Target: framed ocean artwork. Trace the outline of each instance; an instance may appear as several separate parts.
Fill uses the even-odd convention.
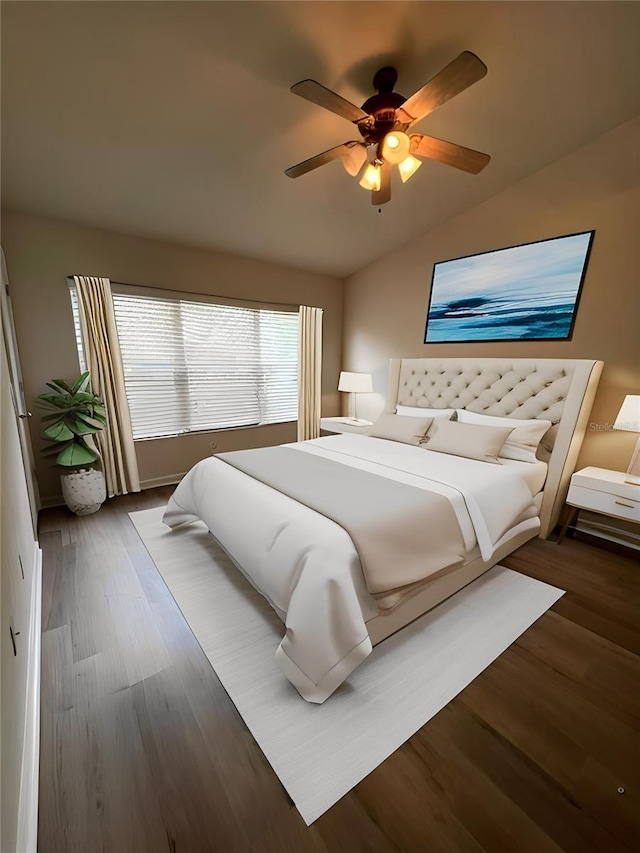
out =
[[[533,340],[569,340],[571,336],[595,231],[587,231],[440,262],[434,264],[427,316],[425,343]]]

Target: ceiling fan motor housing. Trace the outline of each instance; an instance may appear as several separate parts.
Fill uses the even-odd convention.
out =
[[[361,109],[369,114],[370,119],[358,123],[359,130],[365,141],[369,144],[379,144],[387,133],[393,130],[405,130],[405,125],[395,120],[395,111],[406,102],[406,98],[400,94],[392,91],[397,79],[397,72],[395,68],[388,66],[379,70],[374,77],[373,83],[377,93],[363,103]]]
[[[384,106],[374,110],[369,107],[369,111],[373,121],[363,121],[358,123],[359,130],[365,141],[369,144],[376,144],[380,143],[386,134],[393,130],[404,130],[406,125],[396,120],[395,107],[391,108]],[[400,105],[407,99],[397,96],[401,98]],[[374,96],[375,99],[382,96]],[[367,103],[374,99],[369,99]],[[362,109],[367,109],[364,105]]]

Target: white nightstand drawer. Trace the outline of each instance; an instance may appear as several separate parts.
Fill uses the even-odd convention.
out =
[[[573,474],[571,481],[571,488],[575,486],[615,495],[623,499],[629,498],[631,503],[640,501],[640,485],[628,483],[629,475],[621,472],[593,467],[587,467]]]
[[[567,503],[580,508],[634,521],[640,522],[640,494],[638,500],[634,500],[626,496],[579,486],[572,482],[567,498]]]

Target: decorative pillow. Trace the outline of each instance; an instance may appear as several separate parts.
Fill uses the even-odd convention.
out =
[[[481,426],[442,419],[437,419],[433,424],[422,446],[427,450],[445,453],[491,463],[500,464],[498,456],[504,444],[512,430],[504,427],[488,426]]]
[[[425,417],[438,418],[445,417],[449,420],[455,412],[455,409],[446,408],[442,409],[419,407],[413,407],[398,405],[396,408],[396,414],[401,416],[418,417]]]
[[[522,419],[485,415],[461,409],[457,411],[458,421],[462,423],[511,428],[512,432],[502,448],[499,455],[504,458],[533,463],[538,461],[536,455],[539,443],[551,426],[551,421],[540,419]]]
[[[402,417],[388,413],[382,413],[366,434],[372,437],[376,437],[419,446],[434,418],[429,417],[420,419]]]
[[[545,450],[549,453],[553,451],[555,443],[559,429],[560,424],[555,422],[551,427],[543,436],[541,443]]]

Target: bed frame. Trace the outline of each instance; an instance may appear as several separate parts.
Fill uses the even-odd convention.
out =
[[[540,499],[540,516],[520,523],[503,537],[489,562],[475,556],[465,565],[436,579],[414,596],[388,614],[377,616],[366,623],[374,646],[461,589],[533,537],[548,538],[558,521],[575,467],[604,362],[592,360],[536,359],[455,359],[391,359],[385,412],[395,412],[396,405],[463,409],[483,414],[517,418],[539,418],[552,421],[553,426],[545,438],[539,455],[548,465],[547,477]]]

